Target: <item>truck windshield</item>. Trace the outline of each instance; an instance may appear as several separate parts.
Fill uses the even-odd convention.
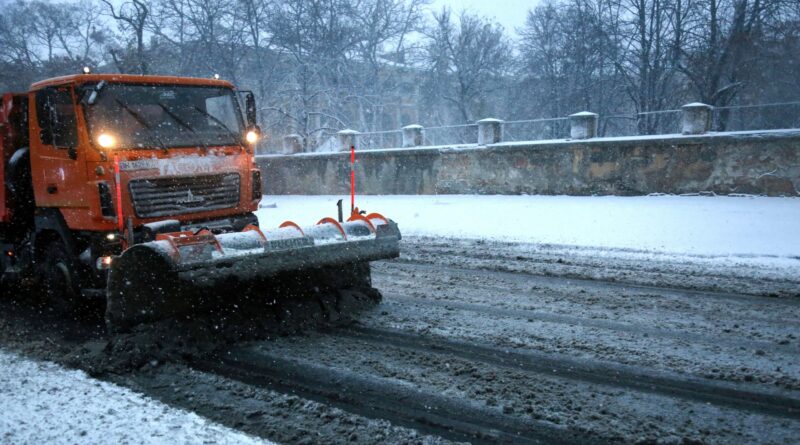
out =
[[[171,85],[167,86],[153,85],[108,84],[101,89],[92,105],[88,105],[86,113],[92,139],[96,140],[100,134],[107,134],[114,137],[116,148],[173,148],[177,147],[235,145],[241,144],[244,125],[235,92],[227,88]],[[87,85],[87,91],[93,89],[95,85]]]

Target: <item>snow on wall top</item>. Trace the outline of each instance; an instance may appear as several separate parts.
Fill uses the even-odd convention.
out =
[[[672,134],[624,136],[618,137],[600,137],[579,140],[573,139],[558,139],[527,141],[503,142],[485,145],[471,144],[452,144],[406,148],[391,148],[367,150],[362,152],[395,154],[406,152],[410,154],[429,152],[437,152],[471,150],[482,150],[502,148],[512,148],[529,147],[533,148],[576,144],[587,145],[619,142],[630,143],[643,142],[676,143],[692,141],[706,141],[738,139],[738,140],[761,139],[800,138],[800,129],[777,129],[771,130],[736,131],[728,132],[711,132],[703,134],[691,134],[685,135],[677,133]],[[293,155],[275,154],[256,155],[257,158],[286,158],[309,157],[329,157],[343,155],[349,156],[349,153],[335,151],[327,152],[298,153]]]

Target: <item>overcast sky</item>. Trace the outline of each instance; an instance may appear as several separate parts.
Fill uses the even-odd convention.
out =
[[[493,19],[500,23],[510,34],[523,25],[528,11],[536,6],[539,0],[433,0],[430,9],[439,10],[442,6],[447,5],[455,12],[465,9]]]
[[[502,25],[511,36],[516,34],[516,29],[524,25],[528,10],[534,8],[541,0],[432,0],[431,4],[427,7],[432,11],[436,11],[440,10],[442,6],[448,6],[455,12],[465,9],[494,20]],[[118,6],[127,0],[111,0],[112,3]],[[0,0],[1,5],[6,0]]]

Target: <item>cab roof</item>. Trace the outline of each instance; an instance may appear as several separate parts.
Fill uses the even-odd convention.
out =
[[[90,83],[99,82],[104,80],[108,83],[162,84],[167,85],[213,86],[220,87],[235,88],[233,84],[227,81],[207,78],[182,77],[176,76],[142,75],[114,74],[75,74],[47,79],[32,84],[29,90],[34,91],[50,86],[60,86],[68,84],[77,85],[85,83]]]

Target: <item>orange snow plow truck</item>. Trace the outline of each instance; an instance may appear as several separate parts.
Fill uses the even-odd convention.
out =
[[[4,93],[0,110],[0,177],[4,181],[0,191],[0,286],[35,289],[51,303],[68,308],[95,299],[106,299],[106,323],[111,331],[126,331],[140,323],[185,316],[204,308],[213,312],[242,294],[268,305],[282,298],[294,298],[286,283],[342,295],[358,287],[379,300],[380,294],[371,287],[369,261],[398,257],[400,234],[396,224],[383,216],[354,211],[347,221],[327,217],[307,228],[288,221],[269,231],[260,227],[255,213],[262,195],[262,176],[254,161],[254,147],[260,136],[253,93],[240,91],[227,81],[181,77],[79,74],[36,82],[26,94]]]

